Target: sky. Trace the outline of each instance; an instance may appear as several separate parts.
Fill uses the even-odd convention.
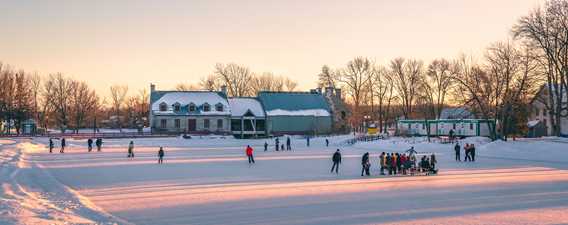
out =
[[[316,86],[317,76],[323,64],[339,69],[356,56],[365,56],[384,66],[395,57],[417,58],[427,62],[438,57],[454,58],[461,53],[483,56],[483,48],[496,41],[506,41],[510,36],[510,29],[517,20],[543,1],[537,0],[366,0],[356,1],[314,0],[232,0],[156,1],[142,0],[0,0],[0,61],[16,68],[45,75],[58,72],[85,81],[103,95],[107,95],[111,84],[128,85],[131,93],[155,83],[158,89],[171,89],[178,83],[197,83],[201,77],[211,74],[216,63],[235,63],[247,66],[254,72],[272,72],[298,81],[300,89],[307,90]]]

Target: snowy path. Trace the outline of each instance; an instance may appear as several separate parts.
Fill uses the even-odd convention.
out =
[[[478,163],[454,162],[450,145],[412,142],[418,150],[437,153],[441,172],[438,176],[418,177],[390,177],[378,176],[377,157],[380,151],[406,150],[411,144],[403,141],[364,143],[342,149],[344,159],[339,176],[329,173],[330,157],[336,147],[324,148],[322,140],[313,140],[311,148],[306,148],[301,141],[295,140],[294,152],[260,152],[262,140],[254,140],[256,165],[249,166],[243,155],[243,140],[199,140],[185,141],[176,139],[152,140],[136,140],[136,159],[126,159],[126,141],[116,141],[99,153],[87,153],[80,142],[75,142],[66,154],[49,154],[42,150],[28,150],[21,161],[31,167],[31,171],[49,179],[40,183],[48,187],[69,187],[73,189],[45,199],[56,203],[60,198],[72,200],[80,195],[83,200],[74,203],[91,211],[73,210],[70,214],[93,221],[117,221],[121,224],[126,221],[136,224],[373,224],[381,223],[412,224],[568,224],[568,152],[562,151],[568,144],[558,143],[544,145],[540,142],[514,143],[492,143],[480,147]],[[360,177],[360,156],[366,151],[370,151],[373,159],[372,177]],[[166,148],[166,159],[163,165],[156,164],[156,145],[175,146]],[[542,145],[549,156],[530,157],[531,150]],[[29,179],[21,179],[23,183],[29,186]],[[58,210],[47,210],[47,216]],[[43,184],[51,180],[59,184]],[[106,211],[114,217],[109,219]]]
[[[1,185],[0,194],[0,224],[45,224],[62,223],[85,224],[90,223],[109,224],[113,224],[117,222],[126,223],[117,219],[106,213],[101,209],[93,205],[88,199],[84,198],[79,194],[60,183],[56,179],[33,163],[29,163],[26,159],[27,156],[23,148],[32,151],[38,147],[25,141],[1,140],[3,145],[0,149],[1,166],[0,169],[0,181]]]

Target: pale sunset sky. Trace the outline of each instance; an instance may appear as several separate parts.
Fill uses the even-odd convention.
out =
[[[108,95],[110,84],[128,85],[132,93],[153,83],[160,89],[172,89],[176,83],[197,83],[201,77],[212,73],[215,64],[232,62],[247,66],[256,72],[270,71],[278,75],[287,76],[299,82],[302,90],[313,88],[322,65],[327,64],[334,68],[342,67],[355,56],[368,56],[381,65],[398,56],[428,60],[440,57],[453,58],[461,52],[482,56],[482,50],[493,42],[507,40],[512,24],[543,1],[535,0],[395,0],[344,1],[324,0],[232,0],[167,1],[129,0],[0,0],[0,61],[16,68],[45,75],[58,72],[86,81],[102,95]]]

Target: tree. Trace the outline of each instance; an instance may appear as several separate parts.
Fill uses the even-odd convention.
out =
[[[547,70],[546,70],[549,98],[548,100],[550,107],[548,111],[551,117],[551,123],[553,130],[553,135],[560,135],[561,127],[561,118],[568,116],[568,105],[561,104],[564,96],[568,93],[568,1],[564,0],[550,0],[545,3],[544,7],[540,7],[536,8],[527,15],[521,18],[512,30],[514,37],[526,40],[534,46],[538,47],[544,56],[546,63]]]
[[[441,111],[445,107],[446,103],[446,98],[449,91],[453,84],[452,79],[453,75],[452,74],[451,65],[449,61],[445,59],[436,59],[429,64],[426,74],[424,83],[422,82],[425,86],[427,97],[432,108],[433,114],[436,118],[440,118]]]
[[[387,69],[383,67],[377,67],[376,72],[371,81],[371,93],[373,97],[377,99],[379,128],[380,133],[386,131],[386,121],[390,119],[391,106],[396,98],[394,94],[394,89],[393,80],[391,75]]]
[[[366,94],[367,86],[375,71],[374,68],[374,64],[367,58],[362,57],[358,57],[348,62],[346,68],[340,71],[339,81],[345,88],[346,93],[347,93],[353,102],[353,116],[354,122],[359,122],[360,118],[360,112],[359,107],[363,100]]]
[[[202,89],[210,91],[215,91],[220,89],[222,85],[219,78],[215,75],[209,75],[207,76],[202,78],[200,81],[199,85]]]
[[[323,88],[327,87],[331,87],[335,88],[338,79],[338,75],[337,72],[332,70],[329,66],[325,65],[323,66],[322,67],[321,72],[318,76],[318,87]]]
[[[214,73],[218,78],[221,82],[221,83],[227,87],[228,95],[234,97],[250,96],[252,93],[249,87],[251,80],[252,82],[253,75],[249,68],[232,63],[226,65],[218,63],[220,64],[216,64]]]
[[[61,73],[49,75],[48,79],[44,85],[45,95],[49,101],[46,101],[45,104],[49,104],[53,107],[53,111],[55,119],[56,126],[60,129],[63,134],[68,127],[70,118],[70,110],[71,106],[70,97],[73,90],[72,84],[71,80],[64,77]]]
[[[120,131],[122,131],[122,126],[120,110],[122,105],[125,103],[126,97],[128,90],[128,86],[114,85],[110,87],[111,97],[112,104],[114,109],[114,114],[116,117],[116,122]]]
[[[419,60],[407,60],[403,58],[397,58],[392,60],[390,64],[390,68],[393,80],[393,85],[397,93],[401,100],[402,106],[402,112],[405,118],[409,119],[413,112],[413,108],[415,104],[416,99],[418,95],[419,88],[421,87],[423,80],[423,62]]]
[[[93,89],[92,91],[85,82],[81,82],[74,80],[71,81],[72,90],[70,98],[71,102],[72,116],[74,120],[74,124],[75,132],[78,133],[80,128],[88,126],[85,124],[89,115],[92,115],[98,100],[98,97]]]

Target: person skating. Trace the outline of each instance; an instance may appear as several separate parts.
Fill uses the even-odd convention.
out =
[[[475,162],[475,157],[476,153],[475,150],[476,152],[475,145],[473,144],[471,144],[470,149],[471,161]]]
[[[62,138],[61,142],[61,146],[60,153],[64,153],[65,148],[66,144],[66,142],[65,138]]]
[[[91,152],[92,150],[93,141],[90,137],[87,141],[88,147],[88,152]]]
[[[467,144],[464,147],[465,156],[464,161],[471,161],[471,156],[470,151],[471,147],[470,149],[470,144],[465,143]]]
[[[264,151],[266,152],[268,149],[268,144],[266,141],[264,144]]]
[[[437,160],[435,154],[433,153],[430,157],[430,165],[431,169],[435,169],[436,163],[437,165]]]
[[[306,141],[307,139],[307,147],[310,147],[310,138],[308,135]]]
[[[291,141],[290,137],[287,137],[286,144],[286,150],[291,151]]]
[[[275,141],[275,150],[278,151],[279,151],[279,138],[276,138]]]
[[[327,138],[325,139],[326,147],[330,146],[329,145],[329,140]]]
[[[391,160],[390,165],[392,169],[393,173],[393,175],[396,175],[397,173],[397,163],[398,153],[392,153],[391,156]]]
[[[103,143],[101,138],[97,138],[95,142],[97,149],[98,152],[100,152],[102,148],[102,143]]]
[[[333,165],[331,169],[332,174],[333,173],[333,169],[334,171],[334,168],[337,175],[339,170],[339,166],[341,163],[341,154],[339,149],[337,149],[337,151],[333,154],[332,159]]]
[[[158,158],[159,156],[158,163],[161,164],[163,163],[163,158],[165,153],[164,152],[163,147],[160,147],[158,153]]]
[[[248,145],[247,144],[246,152],[246,156],[247,154],[249,164],[254,163],[255,163],[253,155],[253,148]]]
[[[361,176],[365,175],[364,174],[364,173],[368,176],[370,176],[370,166],[371,166],[369,158],[369,154],[367,151],[362,157],[362,167]]]
[[[391,153],[387,153],[386,157],[385,164],[389,172],[389,175],[392,175],[393,173],[392,167],[391,166],[391,162],[392,158]]]
[[[134,146],[133,141],[130,141],[129,145],[128,146],[128,156],[126,157],[130,158],[134,158],[134,154],[133,150]]]
[[[380,175],[385,175],[384,170],[386,167],[386,163],[385,165],[386,160],[386,156],[385,152],[382,152],[379,158],[380,168]]]
[[[457,144],[454,146],[455,155],[455,159],[456,161],[460,161],[461,163],[461,155],[460,157],[461,145],[460,147],[459,143],[455,143]]]
[[[52,138],[50,138],[49,141],[49,153],[52,153],[54,147],[54,143]]]

